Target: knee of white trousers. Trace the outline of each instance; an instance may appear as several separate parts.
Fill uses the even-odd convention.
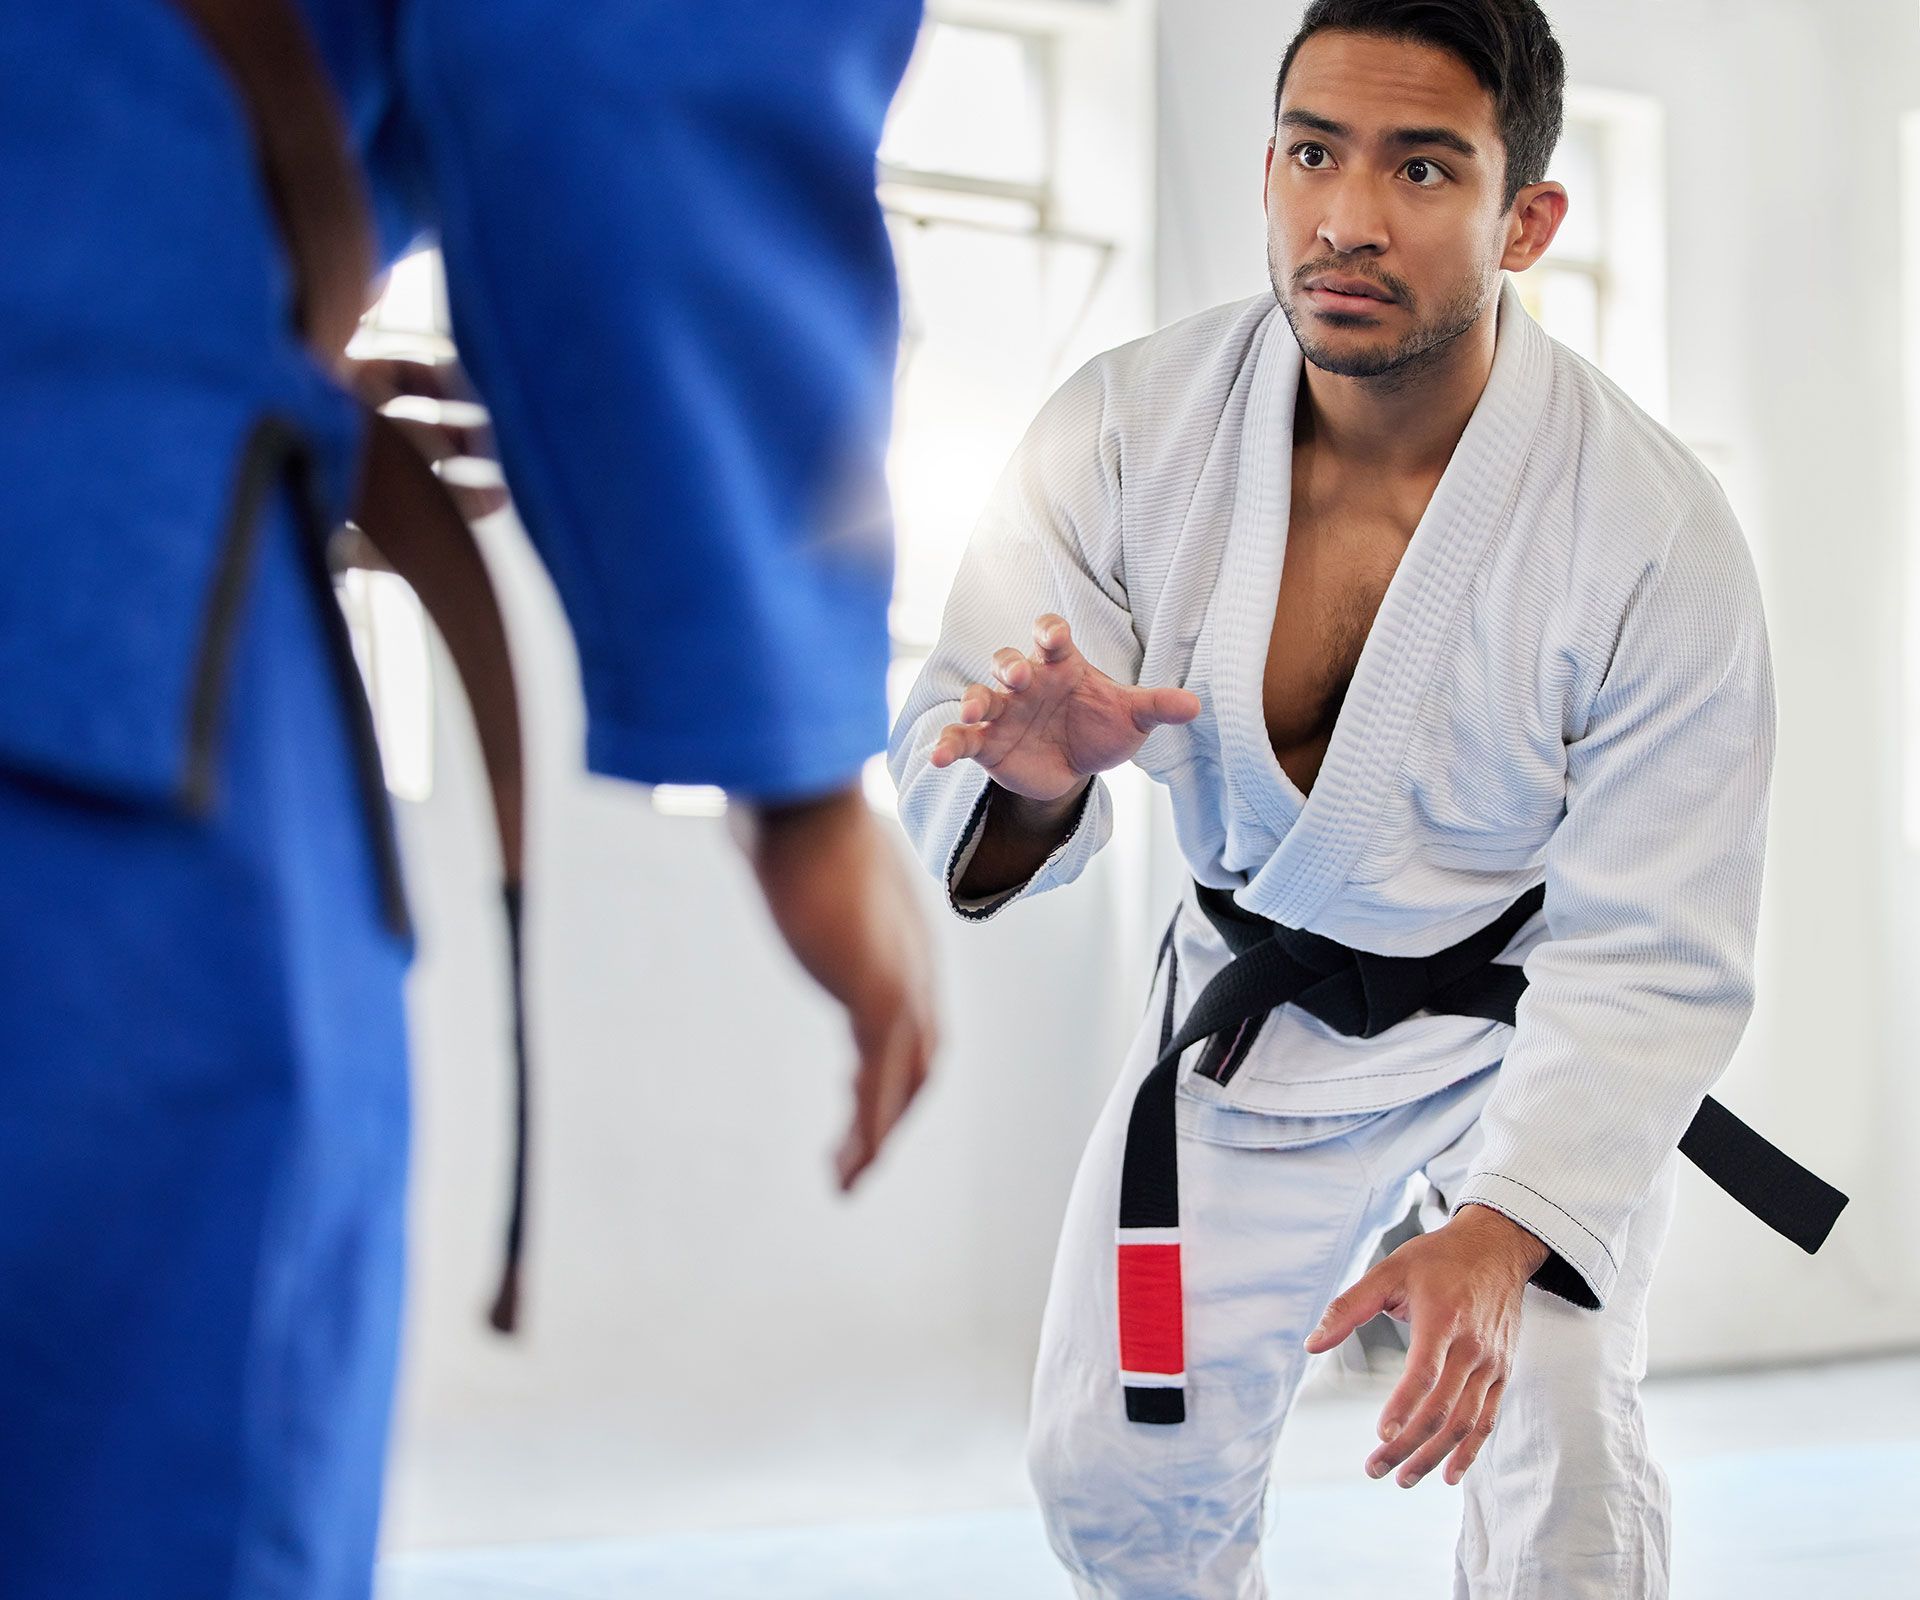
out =
[[[1130,1448],[1121,1431],[1134,1425],[1099,1415],[1100,1385],[1056,1372],[1051,1383],[1038,1384],[1027,1439],[1026,1464],[1051,1547],[1075,1580],[1081,1596],[1118,1597],[1145,1592],[1136,1586],[1165,1563],[1154,1549],[1156,1515],[1163,1492],[1150,1460],[1158,1455],[1148,1440],[1143,1448]],[[1117,1385],[1109,1398],[1117,1409],[1122,1403]]]
[[[1052,1549],[1072,1576],[1083,1600],[1261,1600],[1267,1594],[1260,1571],[1260,1542],[1271,1442],[1231,1393],[1211,1393],[1220,1428],[1210,1430],[1200,1418],[1172,1426],[1129,1423],[1117,1377],[1056,1369],[1036,1386],[1026,1463]]]

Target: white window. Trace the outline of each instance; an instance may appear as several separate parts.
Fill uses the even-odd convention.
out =
[[[897,523],[897,571],[891,618],[895,652],[889,702],[896,710],[932,645],[966,541],[1003,466],[1046,396],[1089,356],[1150,329],[1153,130],[1151,18],[1142,4],[958,3],[932,6],[880,146],[880,190],[901,279],[902,335],[889,473]],[[893,804],[883,761],[869,767],[869,793],[878,805]]]

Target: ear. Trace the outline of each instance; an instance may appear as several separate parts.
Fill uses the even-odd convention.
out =
[[[1524,187],[1517,193],[1507,224],[1507,246],[1500,262],[1501,269],[1518,273],[1533,265],[1548,249],[1566,215],[1570,200],[1562,185],[1548,181]]]
[[[1270,137],[1266,144],[1263,168],[1262,197],[1263,214],[1270,214],[1269,188],[1271,180],[1271,172],[1276,146],[1275,138]]]

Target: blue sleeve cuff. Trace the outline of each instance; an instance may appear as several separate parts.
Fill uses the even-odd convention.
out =
[[[683,729],[648,729],[589,713],[585,764],[595,774],[652,785],[673,784],[716,786],[737,797],[766,801],[797,799],[841,789],[859,780],[865,761],[884,747],[885,718],[867,714],[849,715],[823,724],[817,720],[755,727],[732,723],[689,737]]]

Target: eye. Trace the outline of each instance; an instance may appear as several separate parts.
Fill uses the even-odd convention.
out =
[[[1323,170],[1331,160],[1331,156],[1324,146],[1310,142],[1302,142],[1291,147],[1288,152],[1290,157],[1307,170]]]
[[[1412,158],[1403,169],[1411,181],[1418,187],[1438,187],[1447,175],[1437,164],[1425,158]]]

